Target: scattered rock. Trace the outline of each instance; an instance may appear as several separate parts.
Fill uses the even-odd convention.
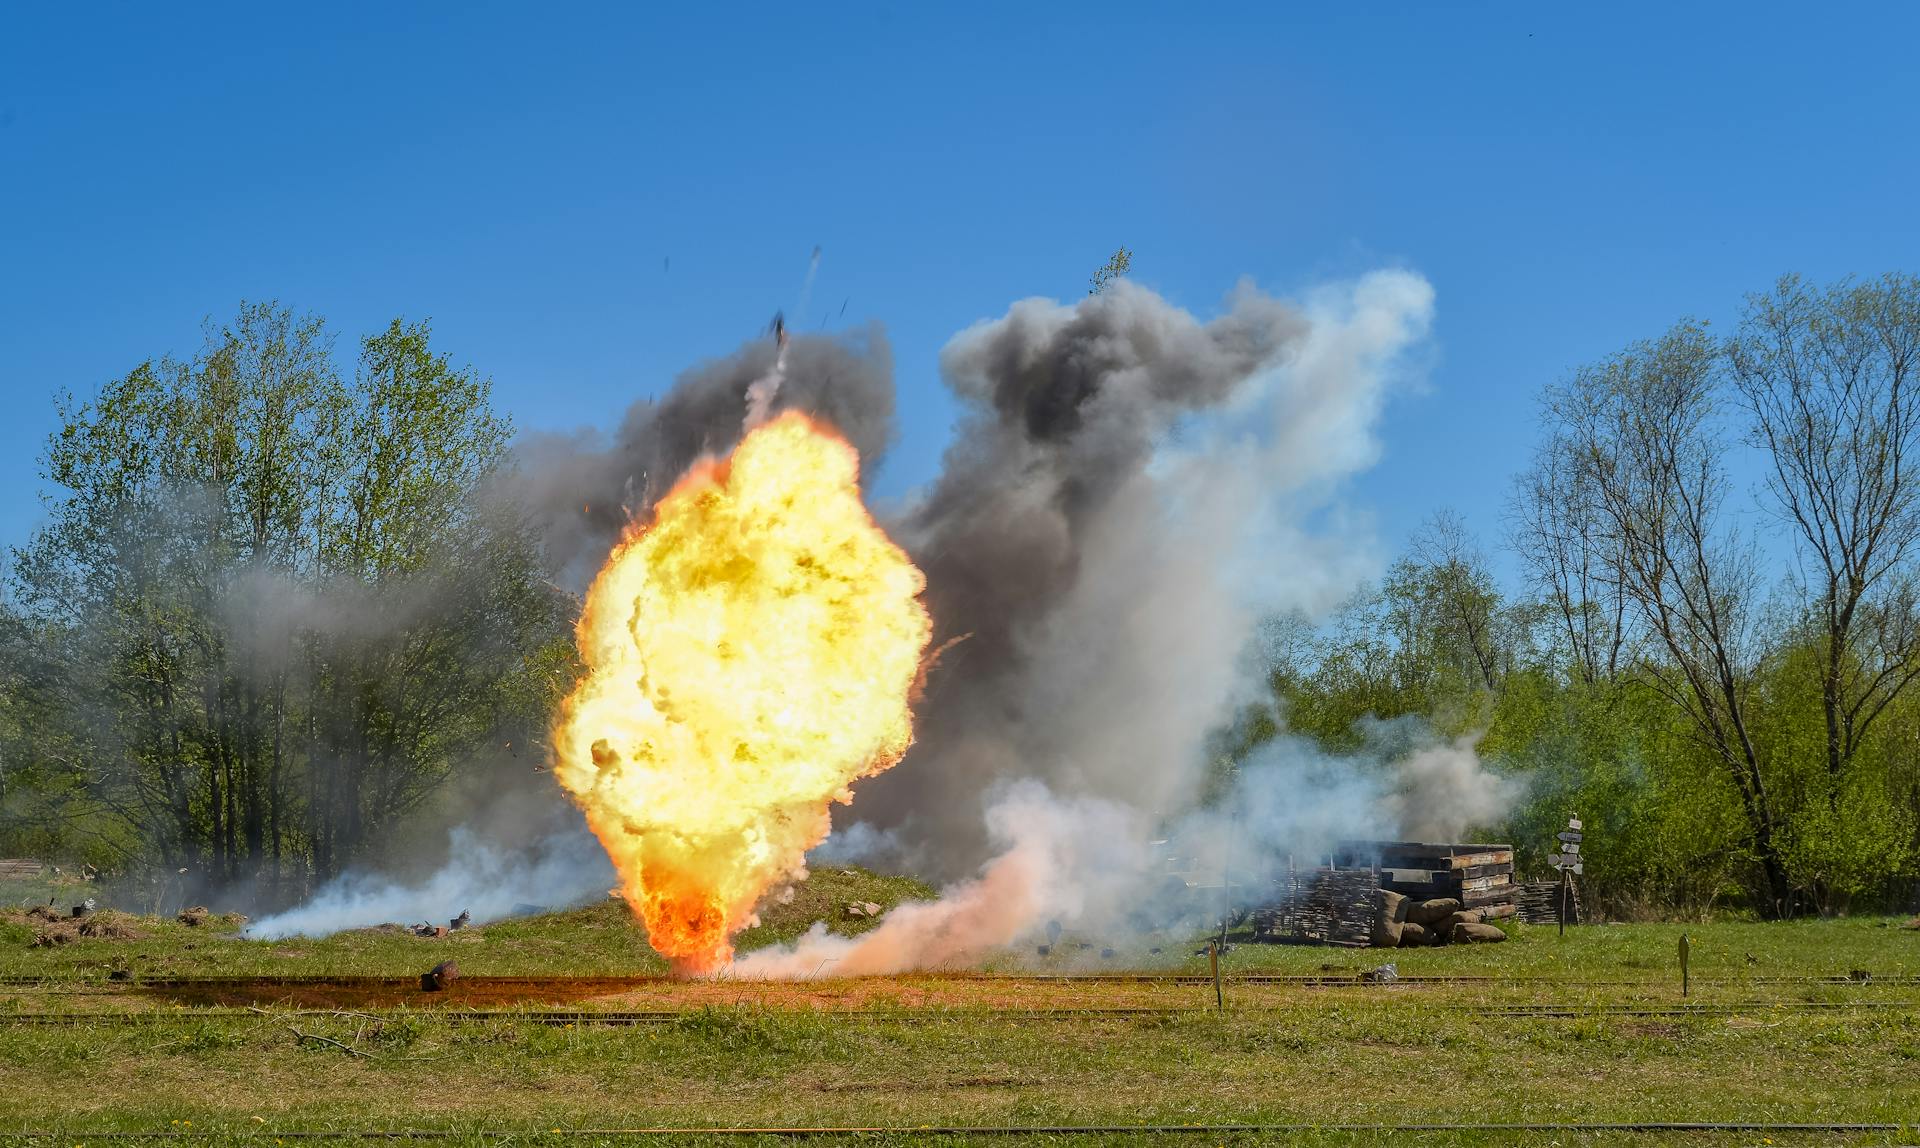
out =
[[[1507,940],[1507,934],[1496,926],[1473,922],[1462,922],[1453,926],[1451,940],[1455,943],[1497,943]]]
[[[1415,947],[1429,943],[1429,932],[1427,928],[1417,923],[1409,921],[1400,924],[1400,947]]]
[[[1462,907],[1458,899],[1448,898],[1437,898],[1424,901],[1409,907],[1404,919],[1431,928],[1445,921]]]
[[[849,902],[844,907],[844,916],[850,919],[863,918],[870,916],[864,904],[859,902]]]

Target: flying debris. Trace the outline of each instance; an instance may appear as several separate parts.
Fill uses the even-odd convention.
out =
[[[784,351],[788,343],[788,336],[783,312],[777,311],[771,323],[770,327],[779,348]]]

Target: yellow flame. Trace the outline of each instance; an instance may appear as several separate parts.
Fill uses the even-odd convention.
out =
[[[563,705],[555,733],[556,777],[577,800],[620,873],[625,898],[646,925],[650,943],[682,972],[709,972],[732,960],[731,935],[750,921],[756,903],[774,884],[803,874],[805,852],[827,836],[829,801],[851,802],[850,782],[894,765],[912,742],[909,698],[931,630],[920,572],[869,516],[859,493],[857,452],[834,432],[791,411],[747,434],[729,459],[699,463],[616,548],[589,591],[576,636],[588,673]]]

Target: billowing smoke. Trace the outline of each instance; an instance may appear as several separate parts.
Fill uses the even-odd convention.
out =
[[[917,743],[900,769],[861,788],[857,816],[904,829],[917,869],[945,878],[967,873],[985,857],[978,801],[996,781],[1031,776],[1059,792],[1104,797],[1156,815],[1184,807],[1199,780],[1206,737],[1261,686],[1241,658],[1260,617],[1273,611],[1326,608],[1369,571],[1364,546],[1338,532],[1309,530],[1337,481],[1374,458],[1373,421],[1400,366],[1429,323],[1432,290],[1415,275],[1386,271],[1291,306],[1243,285],[1222,316],[1207,322],[1126,281],[1072,306],[1031,299],[955,338],[942,356],[944,374],[968,409],[939,479],[896,529],[927,576],[929,607],[944,636],[965,637],[932,673],[918,716]]]

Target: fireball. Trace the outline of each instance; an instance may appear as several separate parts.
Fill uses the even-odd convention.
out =
[[[588,592],[576,639],[587,672],[562,707],[554,733],[555,775],[577,802],[620,873],[623,897],[644,923],[651,945],[683,973],[708,973],[731,961],[733,933],[751,923],[755,907],[769,888],[804,876],[804,854],[828,834],[830,802],[851,802],[850,783],[893,766],[913,741],[909,699],[931,631],[921,573],[870,517],[858,488],[858,453],[831,429],[790,411],[749,431],[729,458],[699,462],[616,547]]]

